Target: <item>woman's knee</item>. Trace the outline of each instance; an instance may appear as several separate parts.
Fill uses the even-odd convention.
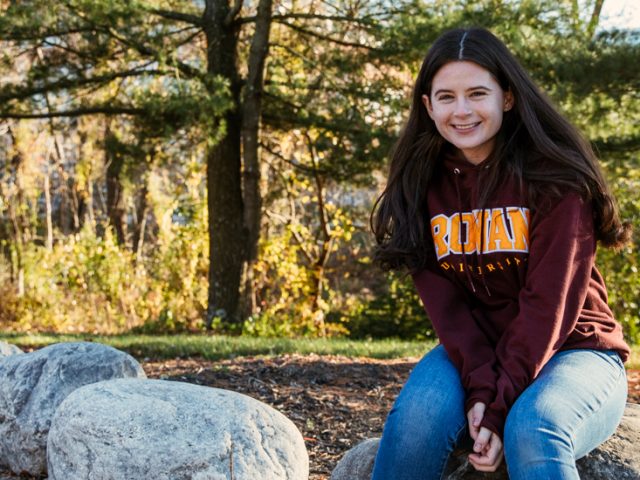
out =
[[[457,436],[460,430],[466,426],[466,417],[464,411],[464,393],[457,371],[450,363],[444,351],[435,350],[431,352],[419,363],[411,374],[396,401],[389,415],[385,429],[392,429],[395,435],[411,439],[423,438],[449,442]]]
[[[542,411],[534,405],[516,404],[509,413],[506,420],[504,434],[504,452],[507,465],[512,468],[538,464],[550,461],[570,464],[574,462],[573,447],[571,437],[571,432],[564,428],[562,422],[554,422],[554,416]]]
[[[442,470],[450,453],[466,429],[466,422],[461,414],[451,414],[452,408],[444,408],[444,402],[434,401],[437,395],[432,394],[428,396],[432,403],[421,397],[414,391],[414,395],[401,395],[389,414],[384,430],[376,461],[376,478],[419,478],[410,475],[398,477],[392,476],[390,472],[420,472],[420,478],[437,478],[428,476]]]
[[[402,436],[414,440],[419,438],[432,439],[437,442],[443,441],[447,442],[454,441],[459,433],[460,429],[466,427],[466,421],[462,405],[457,405],[457,401],[451,401],[451,396],[446,392],[424,392],[424,396],[418,391],[414,391],[410,394],[407,392],[399,398],[390,413],[387,422],[393,425],[396,432],[401,432]]]

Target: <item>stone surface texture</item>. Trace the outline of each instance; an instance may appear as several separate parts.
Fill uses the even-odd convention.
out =
[[[640,405],[628,403],[622,421],[615,434],[598,448],[576,463],[582,480],[600,480],[604,479],[627,480],[640,480]],[[370,480],[375,457],[380,439],[374,438],[365,440],[347,452],[337,465],[331,476],[331,480]],[[445,480],[478,480],[482,479],[503,480],[509,480],[504,463],[497,472],[490,474],[484,474],[476,471],[466,460],[467,451],[461,449],[454,451],[447,466]]]
[[[46,443],[52,418],[57,407],[71,392],[84,385],[108,379],[124,377],[145,377],[144,372],[134,357],[108,346],[85,342],[55,344],[30,353],[2,358],[0,362],[0,464],[17,474],[26,473],[36,476],[46,473]]]
[[[22,354],[24,353],[20,348],[15,345],[0,341],[0,358],[18,354]]]
[[[309,472],[308,455],[301,434],[290,420],[271,407],[247,396],[230,391],[171,381],[127,379],[108,381],[86,386],[73,392],[60,406],[54,417],[48,441],[49,480],[107,479],[112,480],[224,480],[307,480]]]
[[[372,474],[373,466],[379,443],[379,438],[370,438],[361,442],[347,452],[336,466],[331,476],[331,480],[351,480],[370,479]]]

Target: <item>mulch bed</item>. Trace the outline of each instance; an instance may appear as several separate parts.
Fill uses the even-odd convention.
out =
[[[149,361],[143,363],[144,370],[150,378],[184,381],[244,393],[274,407],[293,421],[303,435],[309,455],[310,465],[310,480],[328,480],[335,465],[345,452],[361,440],[380,435],[387,413],[416,359],[392,360],[353,359],[338,356],[298,355],[284,355],[270,359],[249,357],[213,362],[194,359],[179,359],[167,361]]]
[[[161,362],[149,361],[142,363],[148,377],[183,381],[241,392],[271,405],[292,420],[303,434],[309,454],[310,466],[310,480],[328,480],[333,469],[345,452],[363,439],[380,436],[385,419],[402,385],[416,362],[416,358],[392,360],[354,359],[340,356],[298,355],[285,355],[269,359],[248,357],[214,362],[192,359],[179,359]],[[640,403],[640,370],[629,371],[629,402]]]
[[[143,367],[149,378],[181,381],[241,392],[269,404],[284,414],[296,424],[305,439],[310,461],[310,480],[328,480],[335,465],[347,450],[365,438],[380,436],[385,418],[397,394],[417,359],[376,360],[365,358],[354,359],[340,356],[298,355],[293,354],[268,359],[248,357],[213,362],[199,359],[141,360]],[[629,402],[640,403],[640,370],[629,371]],[[0,471],[0,479],[13,478]]]

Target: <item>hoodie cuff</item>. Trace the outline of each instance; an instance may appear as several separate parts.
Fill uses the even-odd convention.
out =
[[[486,410],[482,421],[480,426],[488,429],[495,433],[502,440],[504,436],[504,432],[505,418],[499,413],[489,409]]]
[[[495,396],[495,392],[489,389],[475,389],[477,390],[470,391],[465,401],[465,414],[478,402],[484,403],[487,408],[491,403]]]

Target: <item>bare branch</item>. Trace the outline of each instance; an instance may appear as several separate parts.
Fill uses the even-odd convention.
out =
[[[279,23],[299,32],[304,34],[340,45],[349,47],[365,49],[371,51],[380,51],[376,48],[358,43],[341,40],[306,29],[294,24],[283,21],[276,22]]]
[[[47,46],[48,48],[59,49],[66,52],[74,55],[80,58],[89,58],[85,53],[78,50],[72,48],[67,45],[64,45],[59,43],[55,43],[50,41],[45,38],[42,42],[42,46]]]
[[[30,113],[8,112],[0,112],[0,118],[9,119],[37,119],[61,117],[75,117],[87,115],[103,114],[104,115],[140,115],[146,113],[146,110],[138,108],[126,107],[100,106],[93,107],[89,107],[63,111],[54,111],[46,113]]]
[[[314,169],[298,162],[294,159],[287,158],[280,153],[271,148],[269,145],[262,142],[260,142],[260,146],[266,151],[275,157],[290,165],[294,168],[308,175],[312,175],[316,172],[324,175],[328,174],[328,170],[317,167],[314,171]]]
[[[307,142],[307,147],[311,160],[313,176],[316,184],[318,203],[318,210],[320,221],[320,230],[323,236],[323,249],[318,262],[318,264],[322,258],[322,265],[326,259],[326,243],[330,240],[331,236],[324,204],[324,191],[323,180],[319,172],[316,156],[316,151],[314,143],[308,131],[304,131],[304,135]]]

